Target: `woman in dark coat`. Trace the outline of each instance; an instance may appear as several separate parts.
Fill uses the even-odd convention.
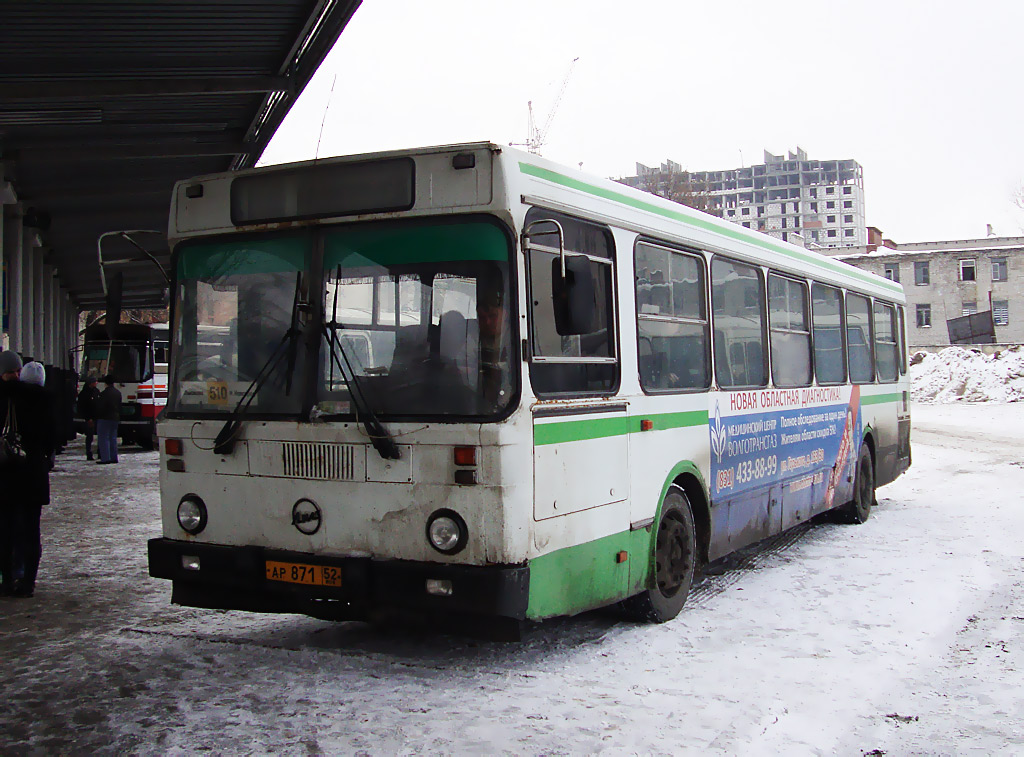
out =
[[[0,507],[7,536],[0,548],[2,578],[0,593],[18,597],[32,597],[41,553],[40,520],[42,507],[49,503],[49,472],[52,466],[55,437],[55,421],[50,397],[42,386],[20,381],[21,358],[11,350],[0,353],[0,428],[5,427],[9,408],[13,409],[25,459],[16,464],[8,464],[0,470]]]

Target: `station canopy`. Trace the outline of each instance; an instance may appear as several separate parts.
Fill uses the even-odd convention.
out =
[[[191,176],[253,166],[299,94],[340,35],[362,0],[4,0],[0,5],[0,193],[22,205],[26,233],[39,235],[47,264],[55,267],[62,286],[81,309],[101,308],[106,304],[96,245],[100,235],[125,230],[155,231],[134,236],[142,249],[117,235],[104,236],[103,254],[107,276],[123,271],[125,309],[165,306],[166,280],[151,256],[169,273],[169,255],[165,233],[173,183]]]

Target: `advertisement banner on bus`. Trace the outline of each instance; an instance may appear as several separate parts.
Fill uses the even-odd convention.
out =
[[[727,499],[770,484],[784,483],[788,494],[825,485],[824,496],[827,504],[839,503],[848,492],[854,471],[861,434],[860,391],[858,385],[741,391],[712,395],[712,406],[709,411],[713,492],[715,498]]]

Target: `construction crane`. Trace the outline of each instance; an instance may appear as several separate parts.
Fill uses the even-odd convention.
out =
[[[577,61],[579,57],[572,59],[561,85],[542,128],[537,128],[531,99],[528,103],[528,135],[526,141],[522,143],[510,143],[514,146],[526,146],[529,153],[539,154],[540,149],[546,140],[547,135]]]

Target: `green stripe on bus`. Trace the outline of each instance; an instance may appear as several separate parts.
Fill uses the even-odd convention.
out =
[[[603,438],[641,432],[640,424],[641,420],[652,420],[654,430],[665,430],[695,426],[706,425],[708,421],[708,411],[691,411],[689,412],[664,413],[630,417],[596,418],[538,424],[534,425],[534,442],[535,446]]]
[[[897,402],[902,400],[902,393],[890,393],[886,394],[882,394],[866,396],[862,396],[860,400],[862,406],[865,405],[871,405],[892,402]]]
[[[627,416],[622,417],[600,418],[540,424],[534,424],[534,444],[537,446],[624,435],[628,433],[630,420]]]
[[[895,292],[903,292],[902,287],[867,275],[855,268],[851,270],[840,266],[827,257],[811,253],[803,253],[773,243],[764,238],[744,232],[741,227],[732,228],[703,218],[695,218],[681,212],[669,209],[604,188],[592,185],[528,163],[519,162],[520,171],[526,174],[641,210],[739,241],[754,244],[767,250],[779,253],[802,262],[809,263],[862,280],[873,285],[891,289]]]
[[[632,532],[624,531],[589,542],[557,550],[529,561],[530,573],[527,618],[534,619],[573,614],[604,605],[623,598],[630,592],[631,572],[643,576],[648,569],[651,533],[644,529]],[[628,561],[618,562],[615,556],[623,551],[628,553]]]

